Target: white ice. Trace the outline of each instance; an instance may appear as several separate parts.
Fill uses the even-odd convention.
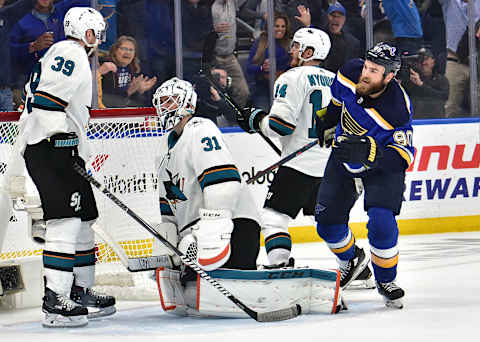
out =
[[[400,255],[397,282],[406,292],[403,310],[386,308],[376,290],[352,290],[344,292],[349,309],[337,315],[304,315],[288,321],[269,323],[259,323],[251,319],[227,319],[181,318],[165,314],[158,302],[121,302],[117,304],[118,312],[113,316],[90,322],[87,327],[75,329],[42,329],[40,322],[42,316],[40,308],[0,313],[0,342],[23,341],[38,342],[42,341],[55,342],[88,341],[109,342],[138,341],[187,341],[270,342],[287,341],[292,342],[321,341],[376,341],[380,342],[417,341],[454,342],[462,339],[472,341],[480,341],[480,300],[480,232],[400,236]],[[335,267],[335,262],[324,243],[294,244],[293,254],[299,266],[326,268]],[[367,247],[367,240],[358,240],[359,245]],[[263,249],[260,261],[265,259]]]

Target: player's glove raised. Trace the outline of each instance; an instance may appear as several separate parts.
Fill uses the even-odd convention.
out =
[[[336,140],[332,147],[333,152],[336,159],[342,162],[355,163],[359,163],[371,168],[377,166],[378,161],[383,155],[383,150],[371,136],[360,136],[340,135]]]
[[[266,112],[260,109],[247,107],[241,111],[241,116],[237,116],[237,122],[240,127],[245,131],[251,134],[260,131],[260,127],[259,126],[261,121],[264,117],[268,115]]]
[[[328,120],[326,115],[327,107],[324,107],[316,113],[315,120],[316,124],[315,127],[317,136],[319,141],[319,145],[322,147],[331,147],[335,134],[337,123],[336,121]]]

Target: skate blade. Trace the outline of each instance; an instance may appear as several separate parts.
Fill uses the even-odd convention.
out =
[[[385,298],[384,300],[386,307],[391,308],[398,309],[402,309],[403,307],[403,303],[401,299],[391,300]]]
[[[111,307],[102,308],[88,307],[88,311],[89,311],[88,315],[88,319],[95,319],[97,318],[109,316],[114,314],[115,312],[116,314],[116,310],[115,306],[109,306]],[[93,310],[97,310],[98,311],[93,311]]]
[[[48,328],[62,328],[81,327],[85,326],[89,323],[86,315],[78,316],[65,316],[57,314],[46,313],[45,317],[42,322],[42,326]]]
[[[348,290],[358,290],[371,289],[375,289],[376,287],[375,281],[372,276],[371,278],[364,280],[355,280],[349,285]]]

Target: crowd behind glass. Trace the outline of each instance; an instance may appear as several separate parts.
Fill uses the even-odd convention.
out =
[[[366,48],[380,41],[393,41],[402,54],[402,68],[397,77],[411,98],[414,108],[414,119],[431,119],[469,117],[479,117],[477,96],[480,92],[472,84],[478,85],[477,69],[477,52],[480,45],[480,1],[462,0],[191,0],[0,0],[0,111],[12,111],[22,109],[21,93],[31,69],[51,45],[64,38],[63,17],[68,9],[75,6],[91,6],[100,10],[107,22],[107,35],[92,63],[95,82],[94,108],[151,107],[151,94],[164,80],[176,75],[193,83],[199,95],[197,113],[210,118],[222,127],[236,125],[233,111],[199,71],[206,68],[202,63],[202,56],[208,56],[209,69],[224,92],[228,92],[239,106],[253,105],[268,110],[271,103],[273,79],[289,69],[289,49],[291,37],[298,28],[311,26],[327,31],[333,45],[323,67],[336,73],[348,59],[363,57]],[[215,44],[205,44],[207,37],[212,37],[212,32],[216,32]],[[270,26],[274,33],[267,33]]]

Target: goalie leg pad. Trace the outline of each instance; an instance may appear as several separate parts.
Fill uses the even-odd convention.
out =
[[[299,268],[295,269],[269,270],[242,270],[220,269],[207,273],[246,305],[254,310],[259,312],[279,309],[286,306],[292,306],[298,304],[302,307],[302,313],[311,313],[334,314],[340,311],[342,302],[340,283],[340,277],[337,271],[333,270]],[[180,286],[178,271],[169,270],[170,274],[160,273],[158,278],[162,304],[167,313],[181,314],[185,315],[248,318],[249,316],[204,280],[197,276],[197,280],[187,282],[185,287]],[[171,272],[176,272],[173,282]]]
[[[231,212],[227,210],[214,210],[200,209],[200,220],[192,229],[192,235],[197,239],[197,259],[199,264],[207,271],[214,270],[224,265],[230,257],[231,251],[230,239],[234,227],[232,219]]]
[[[69,295],[73,280],[73,269],[75,261],[76,240],[81,228],[81,222],[80,218],[69,218],[65,219],[55,219],[47,221],[46,240],[43,255],[44,272],[46,280],[46,286],[56,293],[66,296]]]

